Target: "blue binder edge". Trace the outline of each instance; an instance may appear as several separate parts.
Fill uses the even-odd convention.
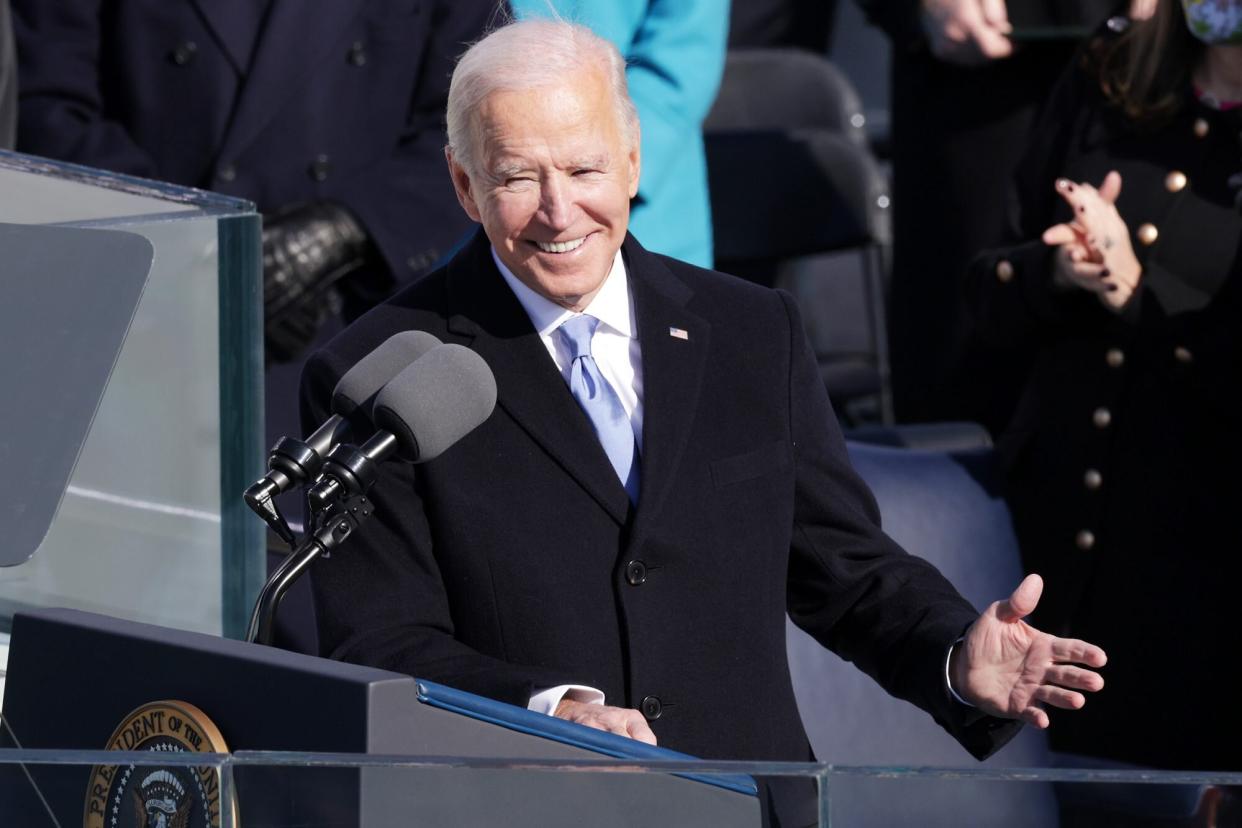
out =
[[[619,759],[679,761],[699,761],[696,757],[619,736],[420,679],[417,683],[418,700],[425,704],[520,732],[545,738]],[[743,774],[707,775],[680,772],[675,775],[750,796],[757,796],[757,786],[752,777]]]

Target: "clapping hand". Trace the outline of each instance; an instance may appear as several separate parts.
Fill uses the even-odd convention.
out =
[[[1087,700],[1081,691],[1097,691],[1103,687],[1103,678],[1092,669],[1104,666],[1106,657],[1102,648],[1083,641],[1056,637],[1031,627],[1023,619],[1035,609],[1043,588],[1042,578],[1033,574],[1026,577],[1008,599],[993,603],[969,628],[962,642],[955,646],[950,665],[953,686],[960,696],[988,714],[1006,718],[1017,718],[1042,729],[1049,725],[1045,705],[1068,709],[1080,709]]]
[[[1075,213],[1072,221],[1050,227],[1041,235],[1044,243],[1055,247],[1053,279],[1058,286],[1083,289],[1095,293],[1106,308],[1119,313],[1132,298],[1139,285],[1142,269],[1134,252],[1128,227],[1114,204],[1121,191],[1122,181],[1119,172],[1110,171],[1098,189],[1087,183],[1058,178],[1054,187]]]

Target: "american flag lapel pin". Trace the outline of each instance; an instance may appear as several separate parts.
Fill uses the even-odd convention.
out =
[[[688,331],[677,327],[669,327],[669,335],[674,338],[688,341],[689,337]]]

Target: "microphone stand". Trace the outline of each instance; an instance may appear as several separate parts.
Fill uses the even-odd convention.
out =
[[[248,642],[271,645],[275,616],[284,594],[317,557],[328,555],[344,542],[374,511],[367,495],[377,476],[379,462],[397,447],[397,438],[386,432],[380,432],[360,448],[349,445],[337,445],[326,456],[322,474],[307,495],[311,531],[265,582],[252,612],[246,637]]]

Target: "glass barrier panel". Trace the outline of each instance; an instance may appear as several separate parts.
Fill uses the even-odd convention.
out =
[[[1066,768],[1042,769],[1008,768],[832,768],[828,783],[828,823],[834,826],[920,825],[930,828],[968,825],[1042,828],[1052,826],[1142,826],[1146,828],[1187,828],[1191,826],[1242,825],[1242,813],[1238,808],[1238,791],[1242,790],[1242,773]]]
[[[1236,825],[1242,774],[1070,769],[870,768],[801,763],[696,762],[592,760],[531,760],[249,752],[231,754],[20,750],[0,750],[0,824],[38,827],[82,824],[99,810],[109,814],[106,826],[178,825],[158,817],[194,810],[184,825],[279,828],[345,828],[349,826],[597,826],[608,828],[767,826],[854,828],[901,825],[1010,826],[1138,825],[1145,826]],[[1046,797],[1044,807],[1029,805]]]
[[[40,751],[0,750],[0,825],[28,828],[151,828],[236,828],[236,793],[232,785],[230,757],[221,754],[167,753],[147,751]]]
[[[263,472],[260,220],[250,202],[0,151],[0,224],[128,233],[145,239],[152,251],[150,267],[101,394],[84,401],[89,428],[80,436],[62,438],[71,457],[71,475],[53,488],[59,502],[39,504],[55,514],[49,527],[36,532],[37,548],[23,549],[0,572],[0,630],[7,629],[13,613],[31,607],[65,606],[188,630],[241,637],[265,572],[263,525],[246,511],[240,493]],[[58,439],[56,397],[11,377],[0,367],[0,384],[29,392],[28,402],[46,413],[46,433],[34,433],[23,420],[22,438],[0,446],[0,461]],[[83,260],[65,278],[106,278],[107,262]],[[43,378],[53,392],[60,373],[49,366]],[[7,336],[31,340],[31,332],[10,330]],[[17,346],[0,330],[0,346]]]

